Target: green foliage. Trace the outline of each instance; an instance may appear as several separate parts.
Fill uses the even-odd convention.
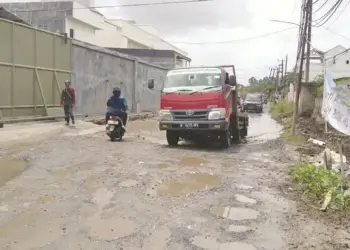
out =
[[[275,104],[274,102],[270,103],[270,112],[273,118],[282,118],[291,117],[293,114],[293,103],[286,101],[288,100],[282,99]]]
[[[317,202],[321,203],[325,198],[326,194],[330,191],[332,191],[332,197],[329,206],[334,209],[340,210],[344,210],[350,206],[350,197],[344,195],[344,191],[342,191],[340,187],[341,185],[340,178],[339,174],[327,169],[321,167],[317,167],[312,164],[300,163],[293,167],[292,173],[292,177],[294,182],[299,185],[301,191],[305,194],[311,199]]]

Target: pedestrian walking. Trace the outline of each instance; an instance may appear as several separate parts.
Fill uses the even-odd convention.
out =
[[[68,80],[66,80],[65,83],[65,89],[62,90],[61,97],[61,105],[63,106],[64,110],[65,118],[67,127],[70,123],[70,119],[71,119],[73,126],[75,123],[73,112],[73,105],[75,105],[75,92],[74,88],[71,87],[71,82]]]

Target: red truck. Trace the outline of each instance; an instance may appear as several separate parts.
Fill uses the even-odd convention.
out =
[[[237,92],[235,68],[232,64],[228,66],[206,67],[195,67],[170,70],[167,74],[166,79],[161,94],[161,99],[159,116],[159,130],[166,130],[166,135],[167,141],[170,146],[174,146],[178,144],[180,138],[197,142],[204,138],[211,140],[218,140],[223,148],[227,148],[234,142],[240,142],[247,134],[249,122],[247,114],[241,109]],[[225,69],[229,68],[232,72],[231,76]]]

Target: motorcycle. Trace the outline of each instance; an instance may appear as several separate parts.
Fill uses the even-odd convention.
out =
[[[124,135],[125,131],[123,128],[123,122],[121,118],[117,116],[113,115],[111,115],[107,123],[106,129],[106,133],[109,137],[111,141],[116,141],[116,139],[120,139],[118,140],[121,141]]]

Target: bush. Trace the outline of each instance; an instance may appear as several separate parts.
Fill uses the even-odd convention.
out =
[[[320,203],[322,203],[327,193],[330,191],[332,192],[332,198],[329,204],[331,208],[339,210],[344,210],[350,206],[350,197],[344,195],[344,191],[340,189],[341,185],[340,178],[339,174],[325,168],[317,167],[312,164],[300,163],[293,168],[292,173],[292,177],[294,182],[300,187],[301,191],[307,195],[311,199]]]
[[[277,104],[276,104],[272,102],[270,105],[270,109],[271,115],[275,118],[284,118],[291,117],[293,114],[293,103],[286,101],[288,100],[282,99],[277,102]]]

